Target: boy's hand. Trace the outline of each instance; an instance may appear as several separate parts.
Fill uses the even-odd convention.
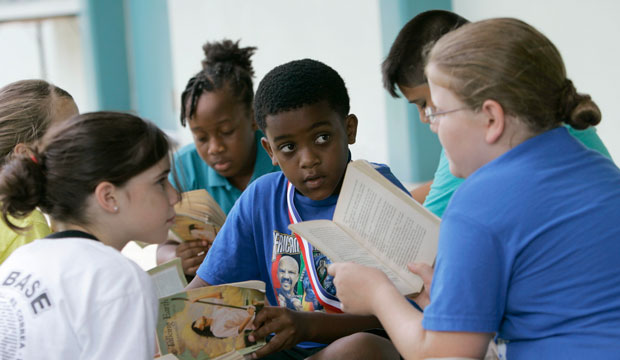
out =
[[[252,358],[259,358],[270,354],[276,352],[291,348],[306,339],[306,335],[304,330],[309,324],[304,324],[302,320],[304,313],[295,311],[281,307],[276,307],[266,306],[256,316],[254,322],[255,330],[249,335],[249,340],[253,342],[259,339],[263,339],[270,334],[276,333],[267,344],[252,354]]]
[[[384,273],[377,269],[352,263],[335,263],[328,266],[328,273],[334,277],[334,283],[337,295],[343,306],[342,310],[348,313],[360,315],[374,315],[375,306],[381,306],[382,295],[386,289],[394,286]]]
[[[432,282],[433,276],[433,268],[427,264],[419,263],[412,263],[408,265],[408,269],[413,273],[421,277],[423,281],[424,285],[422,291],[414,297],[410,297],[423,309],[430,303],[430,290]]]
[[[198,268],[202,263],[212,243],[207,240],[201,240],[197,241],[189,241],[179,244],[176,248],[175,252],[177,257],[181,258],[182,267],[185,274],[195,276]]]

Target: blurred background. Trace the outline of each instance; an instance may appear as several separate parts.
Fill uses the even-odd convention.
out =
[[[0,0],[0,86],[23,78],[43,78],[69,91],[75,98],[81,112],[100,110],[132,111],[155,122],[169,133],[182,145],[191,141],[189,129],[181,128],[179,120],[179,97],[188,79],[200,69],[203,43],[224,39],[241,40],[241,45],[259,47],[253,59],[256,73],[255,84],[272,68],[287,61],[308,57],[320,60],[335,68],[344,78],[351,95],[352,110],[360,119],[357,143],[352,146],[353,157],[389,164],[404,182],[417,183],[431,179],[437,163],[439,146],[435,135],[418,122],[417,111],[404,101],[391,99],[381,86],[380,65],[400,27],[419,12],[431,9],[452,10],[473,21],[498,16],[517,17],[533,25],[549,37],[559,48],[578,91],[591,94],[603,111],[603,121],[598,127],[599,134],[616,160],[620,155],[620,111],[616,105],[620,90],[620,41],[620,22],[616,21],[620,3],[612,0],[579,1],[575,0],[452,0],[419,1],[411,0],[314,0],[306,1],[270,0]]]
[[[357,143],[351,147],[354,159],[363,158],[388,164],[403,182],[413,184],[431,180],[436,166],[440,148],[436,136],[418,121],[417,109],[400,99],[392,99],[382,87],[380,65],[400,28],[417,13],[431,9],[452,10],[472,21],[501,16],[515,17],[532,24],[552,40],[563,55],[569,76],[580,92],[589,93],[601,108],[604,117],[597,130],[615,160],[620,157],[620,109],[616,106],[620,92],[620,22],[616,21],[620,10],[620,2],[612,0],[451,0],[310,0],[306,1],[280,0],[0,0],[0,86],[24,78],[42,78],[64,88],[73,95],[81,111],[110,110],[131,111],[155,122],[182,145],[192,141],[189,130],[179,125],[179,97],[188,79],[200,69],[204,42],[225,39],[240,40],[241,46],[258,46],[253,62],[256,74],[255,87],[266,72],[278,65],[291,60],[309,57],[325,62],[339,72],[346,82],[351,98],[351,110],[360,120]]]

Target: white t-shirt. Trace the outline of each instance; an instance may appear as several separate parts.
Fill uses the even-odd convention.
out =
[[[155,351],[155,332],[158,303],[151,278],[132,261],[113,248],[91,239],[70,237],[66,238],[37,240],[19,248],[0,266],[0,359],[11,359],[152,359]]]

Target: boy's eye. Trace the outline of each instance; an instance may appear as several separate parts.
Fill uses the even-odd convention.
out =
[[[279,145],[279,150],[284,153],[288,153],[293,152],[295,148],[293,144],[284,144],[280,146]]]
[[[330,138],[330,135],[328,134],[322,134],[317,137],[315,141],[318,144],[324,144],[328,142]]]

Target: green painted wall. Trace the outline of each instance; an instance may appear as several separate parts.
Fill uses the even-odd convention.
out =
[[[95,94],[96,110],[106,110],[129,111],[152,121],[163,129],[174,130],[176,126],[174,115],[174,102],[167,0],[82,0],[82,22],[85,30],[84,45],[91,76],[92,90]]]

